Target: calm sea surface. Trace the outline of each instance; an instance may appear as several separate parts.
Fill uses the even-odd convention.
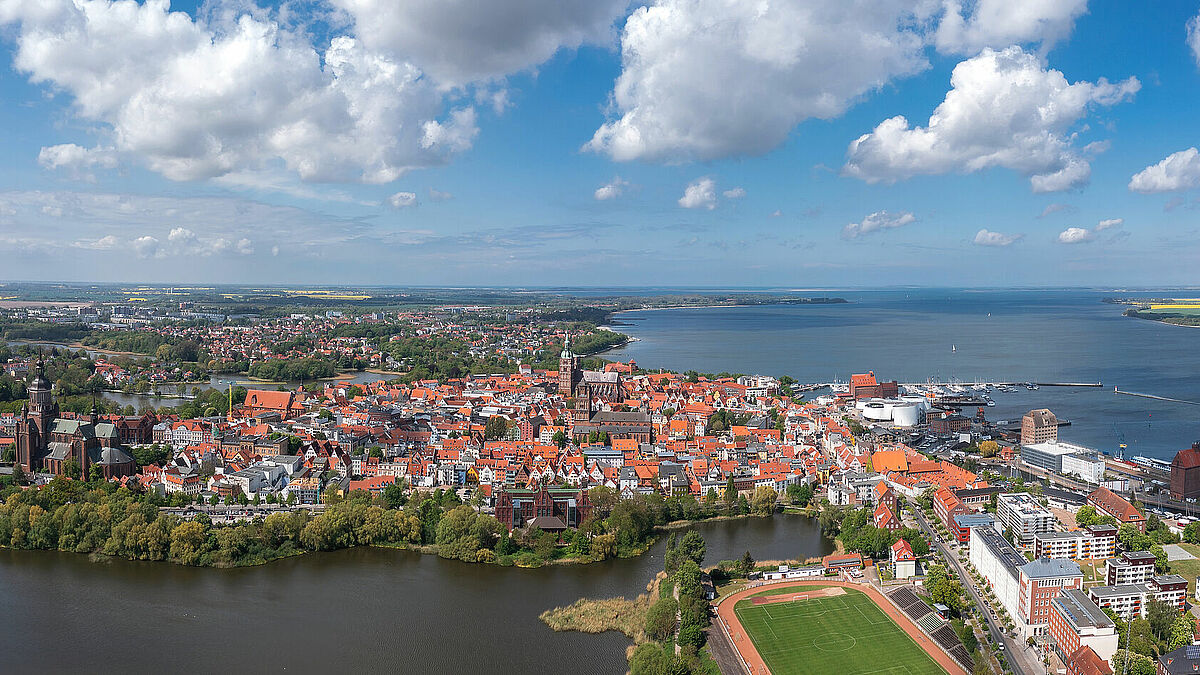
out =
[[[1060,430],[1062,439],[1113,452],[1121,442],[1128,443],[1127,453],[1168,459],[1200,437],[1200,407],[1115,394],[1112,388],[1200,402],[1200,330],[1123,317],[1125,306],[1102,303],[1104,297],[1164,297],[1168,292],[921,290],[826,292],[852,301],[843,305],[782,305],[638,311],[618,314],[619,329],[640,340],[604,355],[611,359],[635,359],[642,368],[789,375],[803,382],[848,381],[850,374],[872,370],[881,378],[911,382],[955,378],[965,381],[1103,382],[1102,389],[1044,387],[1010,394],[991,394],[998,404],[985,410],[991,420],[1017,419],[1030,408],[1047,407],[1074,424]]]
[[[110,560],[92,562],[85,556],[67,553],[0,550],[0,644],[4,645],[0,669],[4,673],[149,672],[243,673],[247,672],[528,673],[621,673],[626,671],[625,650],[630,643],[622,634],[554,633],[536,618],[542,611],[586,597],[636,596],[662,566],[665,540],[660,540],[645,556],[586,566],[556,566],[529,570],[459,563],[413,552],[363,548],[303,556],[253,568],[226,570]],[[738,558],[747,549],[759,559],[807,557],[832,552],[812,519],[779,515],[773,518],[704,523],[695,526],[706,538],[709,562]]]

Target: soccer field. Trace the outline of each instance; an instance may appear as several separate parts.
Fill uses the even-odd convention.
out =
[[[849,589],[845,595],[804,599],[755,605],[751,597],[739,601],[734,608],[739,620],[773,675],[908,675],[945,674],[945,670],[934,661],[865,595]],[[798,587],[794,593],[804,593]]]

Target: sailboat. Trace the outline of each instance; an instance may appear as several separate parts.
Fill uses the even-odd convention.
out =
[[[952,353],[955,353],[956,351],[956,346],[954,345],[952,345]]]

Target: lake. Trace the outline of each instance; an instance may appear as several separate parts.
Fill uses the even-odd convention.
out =
[[[1074,424],[1059,431],[1062,439],[1115,453],[1120,442],[1128,443],[1127,455],[1141,454],[1168,459],[1200,437],[1200,407],[1114,394],[1113,388],[1200,402],[1200,330],[1121,316],[1126,306],[1102,303],[1104,297],[1161,297],[1172,292],[1061,290],[1037,291],[937,289],[820,292],[849,299],[849,305],[772,305],[639,311],[616,314],[616,329],[639,339],[604,355],[605,359],[636,360],[641,368],[788,375],[802,382],[848,381],[851,374],[872,370],[882,379],[916,382],[938,379],[1057,382],[1104,382],[1101,389],[1044,387],[1010,394],[991,394],[998,405],[985,409],[989,420],[1017,419],[1031,408],[1047,407]]]
[[[361,548],[296,557],[257,567],[226,570],[105,559],[92,563],[86,556],[54,552],[0,550],[0,634],[5,635],[4,672],[246,672],[250,671],[454,673],[526,673],[530,672],[625,673],[624,652],[630,641],[620,634],[554,633],[536,618],[542,611],[586,597],[637,596],[662,565],[665,537],[641,557],[587,565],[525,569],[467,564],[407,551]],[[814,521],[801,515],[777,516],[695,524],[708,543],[707,564],[739,557],[748,549],[759,559],[807,557],[833,551]]]

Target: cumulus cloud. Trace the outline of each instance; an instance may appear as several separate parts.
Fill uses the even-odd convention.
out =
[[[594,199],[602,201],[614,199],[620,196],[629,185],[629,182],[622,179],[617,175],[612,181],[596,189],[594,193]]]
[[[50,170],[67,169],[73,176],[87,178],[91,177],[88,169],[97,168],[114,169],[118,163],[116,155],[111,148],[97,147],[89,149],[72,143],[50,146],[41,148],[38,157],[38,165]]]
[[[1141,87],[1136,77],[1114,84],[1102,78],[1095,83],[1083,82],[1069,83],[1061,72],[1044,67],[1037,57],[1016,46],[1000,51],[988,50],[955,66],[951,79],[951,89],[924,127],[912,126],[903,115],[888,119],[850,144],[844,173],[872,183],[891,182],[916,176],[960,172],[969,173],[993,167],[1010,168],[1029,176],[1034,192],[1059,191],[1085,185],[1090,176],[1090,163],[1073,145],[1072,127],[1095,105],[1110,106],[1132,97]]]
[[[1130,190],[1142,193],[1156,193],[1185,190],[1200,186],[1200,153],[1195,146],[1173,153],[1154,165],[1147,167],[1133,176],[1128,186]]]
[[[1124,218],[1113,218],[1111,219],[1105,219],[1100,221],[1095,228],[1096,233],[1097,232],[1103,231],[1108,229],[1119,228],[1124,224]]]
[[[436,202],[447,201],[453,198],[453,194],[432,188],[429,188],[429,196],[430,200]]]
[[[986,229],[980,229],[977,233],[974,239],[974,244],[981,246],[996,247],[1007,247],[1023,238],[1024,234],[1008,234],[990,231]]]
[[[456,86],[479,80],[498,78],[539,65],[564,48],[575,48],[586,43],[607,43],[614,38],[613,24],[624,12],[630,0],[508,0],[504,2],[481,2],[473,0],[331,0],[334,5],[346,11],[353,18],[357,36],[371,48],[386,51],[413,62],[446,86]]]
[[[867,215],[861,222],[848,224],[843,228],[842,237],[851,239],[881,231],[898,228],[916,221],[915,216],[909,212],[903,212],[896,214],[892,214],[886,211],[879,211]]]
[[[133,157],[171,180],[206,179],[279,161],[306,181],[392,182],[410,169],[441,164],[469,147],[477,132],[473,107],[460,108],[445,116],[444,94],[415,64],[340,34],[318,51],[303,30],[294,30],[269,18],[269,12],[224,2],[195,19],[182,12],[170,12],[168,0],[148,0],[144,3],[97,0],[57,0],[41,3],[0,0],[0,23],[9,24],[16,38],[14,66],[34,83],[50,85],[71,97],[76,114],[108,136],[114,152]],[[89,161],[102,166],[111,161],[77,146],[53,146],[40,159],[46,166]]]
[[[963,0],[944,0],[945,12],[934,35],[934,43],[941,53],[974,54],[985,48],[1000,48],[1015,44],[1040,44],[1045,51],[1069,35],[1073,29],[1075,20],[1087,12],[1087,0],[977,0],[964,6]]]
[[[783,141],[795,125],[809,118],[830,119],[838,116],[862,96],[897,78],[920,72],[927,67],[918,20],[911,3],[900,0],[779,0],[771,2],[731,2],[727,0],[655,0],[650,6],[637,8],[628,18],[621,36],[622,70],[611,97],[613,115],[584,147],[619,160],[683,161],[765,153]]]
[[[714,180],[710,178],[700,178],[688,185],[685,189],[684,195],[677,202],[682,207],[692,209],[701,208],[709,210],[716,209],[717,199]]]
[[[731,189],[723,191],[722,195],[727,199],[738,199],[743,198],[747,194],[745,189],[741,187],[736,187]]]
[[[1065,244],[1076,244],[1094,241],[1095,235],[1090,229],[1077,227],[1070,227],[1063,231],[1058,235],[1057,242]]]
[[[135,253],[138,257],[143,259],[157,257],[159,253],[159,239],[149,235],[145,235],[137,238],[133,242],[133,246]]]
[[[394,208],[402,208],[417,206],[417,195],[412,192],[398,192],[388,197],[388,203]]]

